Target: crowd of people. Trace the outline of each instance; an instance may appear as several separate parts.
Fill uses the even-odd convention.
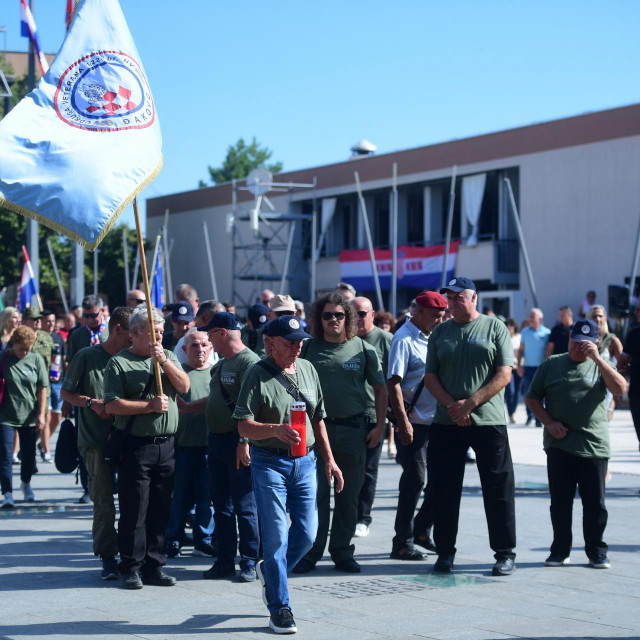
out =
[[[48,310],[7,308],[1,313],[0,396],[0,478],[4,509],[15,507],[12,464],[18,463],[24,501],[36,501],[31,481],[39,463],[52,462],[50,441],[63,415],[75,418],[83,491],[80,502],[93,502],[93,553],[100,558],[102,579],[121,579],[125,589],[175,585],[176,579],[163,570],[168,558],[178,558],[186,545],[213,562],[202,578],[260,582],[271,629],[277,633],[295,633],[286,575],[312,572],[327,550],[337,572],[360,573],[353,538],[369,536],[379,463],[384,446],[401,467],[394,531],[390,538],[390,559],[423,562],[429,553],[435,553],[434,572],[453,572],[465,463],[476,462],[480,476],[495,576],[510,576],[516,569],[515,481],[507,430],[521,398],[526,399],[527,424],[542,427],[547,458],[553,537],[546,566],[561,566],[570,562],[572,504],[577,486],[583,502],[585,553],[594,568],[607,568],[605,485],[610,454],[608,420],[616,399],[627,391],[626,374],[631,374],[630,407],[640,439],[640,326],[629,333],[624,344],[609,328],[606,311],[589,292],[574,323],[571,307],[560,307],[556,326],[547,329],[541,309],[532,308],[524,324],[477,310],[477,288],[470,278],[456,276],[442,290],[421,292],[397,319],[343,282],[309,305],[266,289],[241,322],[232,303],[199,299],[194,287],[183,283],[163,310],[148,307],[142,290],[128,291],[126,305],[110,311],[98,295],[85,296],[80,307],[60,319]]]

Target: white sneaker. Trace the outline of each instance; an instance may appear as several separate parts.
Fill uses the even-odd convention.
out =
[[[13,497],[11,492],[6,492],[8,493],[4,494],[4,498],[1,505],[1,508],[5,509],[9,509],[14,507],[15,505]]]
[[[354,535],[359,538],[366,537],[369,535],[369,526],[363,523],[357,523]]]
[[[12,464],[20,464],[21,461],[16,453],[14,453],[12,457]]]
[[[52,463],[52,457],[50,453],[44,453],[43,456],[43,461],[46,463]]]
[[[35,496],[30,484],[31,483],[22,483],[21,486],[23,493],[25,502],[35,502]]]

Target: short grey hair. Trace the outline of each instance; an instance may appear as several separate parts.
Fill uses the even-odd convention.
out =
[[[540,317],[541,320],[544,316],[544,315],[540,308],[533,307],[535,308],[531,308],[530,313],[534,313]]]
[[[82,307],[85,309],[91,309],[95,307],[101,309],[105,306],[103,301],[100,296],[95,294],[90,294],[92,295],[85,296],[82,301]]]
[[[130,318],[129,325],[130,332],[133,332],[134,328],[140,331],[149,324],[149,315],[146,305],[141,305],[135,309]],[[154,307],[152,310],[152,317],[155,325],[159,324],[164,326],[164,318],[158,309]]]
[[[336,290],[339,291],[349,291],[352,295],[356,296],[356,290],[351,284],[344,282],[338,282],[336,286]]]

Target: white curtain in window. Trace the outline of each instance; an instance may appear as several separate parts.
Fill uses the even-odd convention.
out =
[[[461,205],[463,218],[471,225],[471,232],[466,240],[465,244],[472,247],[478,243],[478,224],[485,187],[486,179],[486,173],[471,176],[464,177],[462,181],[462,201]]]
[[[327,231],[335,213],[337,198],[325,198],[322,200],[321,213],[321,233],[318,244],[317,251],[318,258],[321,254],[322,248],[324,244]]]

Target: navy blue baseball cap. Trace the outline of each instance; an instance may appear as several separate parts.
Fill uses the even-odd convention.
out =
[[[471,279],[464,277],[455,277],[450,280],[446,286],[440,289],[440,293],[443,294],[448,291],[452,291],[457,293],[468,289],[470,290],[477,291],[476,287],[474,283]]]
[[[312,337],[302,328],[299,318],[293,315],[284,315],[273,320],[265,327],[265,335],[272,337],[282,337],[289,341],[297,341]]]
[[[255,304],[248,309],[248,317],[254,329],[257,329],[262,327],[267,323],[268,319],[267,315],[268,313],[268,309],[266,305],[260,304]]]
[[[175,322],[192,322],[194,319],[194,314],[192,305],[187,301],[180,301],[166,306],[171,310],[171,320]]]
[[[197,329],[200,331],[207,331],[213,328],[217,328],[231,330],[239,330],[242,326],[239,320],[235,314],[227,312],[217,312],[212,317],[208,324]]]
[[[580,319],[574,323],[571,333],[571,340],[580,342],[583,341],[597,342],[599,339],[599,329],[597,324],[591,319]]]

